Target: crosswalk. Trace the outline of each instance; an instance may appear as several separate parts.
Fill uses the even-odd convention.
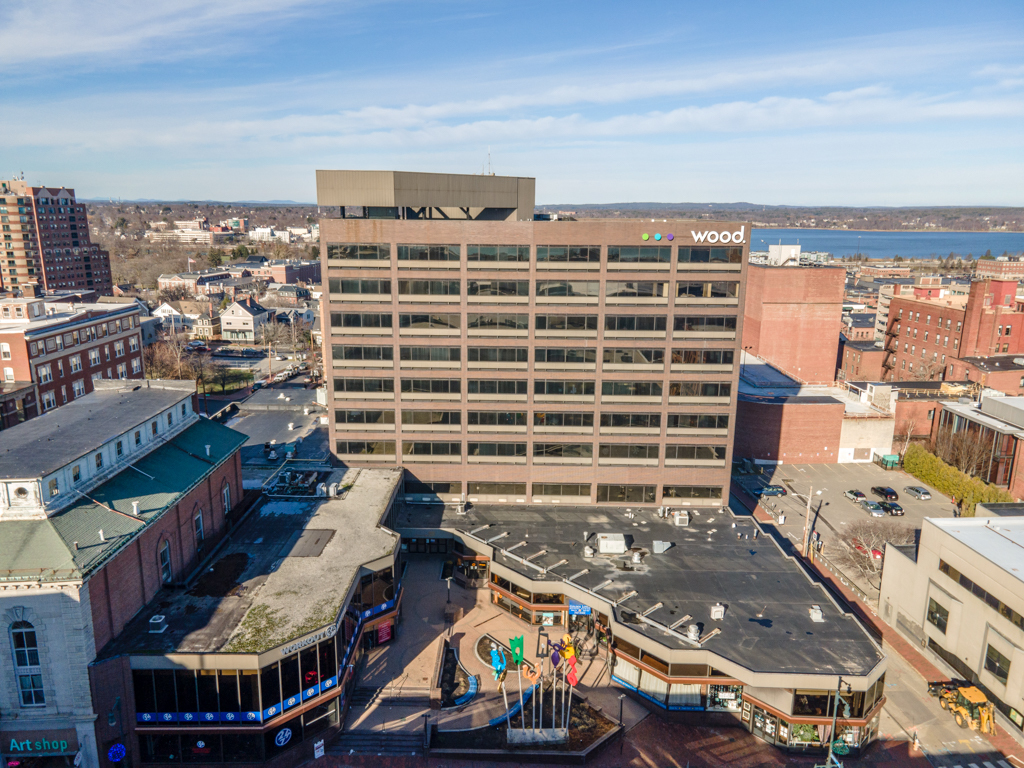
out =
[[[959,764],[951,766],[937,766],[937,768],[996,768],[996,764],[1001,768],[1013,768],[1006,760],[997,760],[995,764],[988,761],[983,761],[980,765],[976,763],[967,763],[966,766]]]

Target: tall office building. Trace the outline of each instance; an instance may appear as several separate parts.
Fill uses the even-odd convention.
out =
[[[354,466],[400,465],[407,470],[406,498],[521,503],[595,503],[716,506],[728,500],[749,228],[745,224],[671,220],[534,220],[534,178],[384,172],[317,171],[318,203],[328,216],[320,224],[324,287],[325,377],[328,384],[331,440],[338,459]]]
[[[29,283],[36,283],[48,291],[92,289],[105,296],[113,293],[108,252],[91,243],[85,206],[75,200],[75,190],[64,188],[32,187],[22,180],[0,180],[0,224],[3,236],[2,267],[0,271],[0,289],[16,290]]]

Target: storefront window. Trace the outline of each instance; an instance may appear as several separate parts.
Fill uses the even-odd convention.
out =
[[[335,651],[336,644],[335,637],[321,642],[317,646],[320,682],[336,676],[338,672],[338,664]]]
[[[460,559],[456,566],[456,571],[469,580],[481,580],[487,578],[488,564],[486,561],[465,561]]]
[[[282,698],[286,709],[300,702],[300,681],[299,662],[298,653],[281,660],[280,665],[281,674]]]
[[[145,763],[176,763],[181,761],[181,755],[178,735],[140,735],[141,761]]]
[[[259,762],[263,760],[262,749],[262,739],[260,734],[223,734],[222,739],[222,754],[225,762],[237,762],[242,763]]]
[[[743,687],[730,685],[709,685],[707,707],[708,711],[724,711],[735,712],[740,711]]]
[[[752,732],[757,736],[774,744],[777,734],[778,722],[777,718],[759,707],[754,706],[752,720]]]
[[[621,653],[636,659],[640,659],[640,649],[636,646],[620,638],[615,638],[613,646],[619,653]]]
[[[668,674],[668,664],[660,659],[643,651],[640,660],[645,664],[653,668],[666,675]]]
[[[190,722],[199,722],[194,716],[198,711],[198,707],[195,672],[191,670],[176,670],[174,674],[177,694],[178,711],[187,715],[193,714],[193,718]]]
[[[495,592],[494,599],[494,604],[520,619],[528,623],[532,623],[533,617],[533,613],[529,608],[524,608],[519,604]]]
[[[338,723],[338,699],[334,699],[306,712],[303,716],[303,730],[304,738],[308,739],[317,734]]]
[[[199,712],[203,715],[200,720],[207,721],[214,719],[207,715],[219,712],[217,681],[217,672],[213,670],[199,670],[197,677],[197,681]]]
[[[281,712],[280,705],[282,701],[279,674],[279,666],[276,662],[261,670],[260,676],[261,692],[261,706],[265,718],[273,717]]]
[[[815,725],[802,723],[794,723],[788,725],[789,734],[788,743],[790,747],[817,747],[821,745],[821,736],[820,727]]]
[[[280,724],[264,732],[264,745],[265,759],[269,760],[281,753],[296,746],[303,740],[302,731],[301,717],[295,717]]]
[[[552,605],[560,605],[564,603],[564,596],[559,594],[541,593],[536,593],[533,597],[533,604]]]
[[[239,712],[243,711],[240,706],[238,684],[238,674],[233,670],[220,670],[218,674],[219,697],[220,707],[219,711],[224,712]]]
[[[561,626],[563,623],[563,614],[559,611],[535,611],[533,614],[532,624],[542,626]]]
[[[255,670],[240,670],[238,674],[239,698],[240,712],[254,712],[259,711],[258,680],[258,672]]]
[[[500,588],[507,592],[511,592],[511,582],[508,580],[501,577],[496,574],[492,573],[491,576],[491,582]]]
[[[829,707],[831,697],[830,692],[826,691],[804,690],[796,690],[795,695],[793,712],[797,715],[805,715],[826,717],[831,715],[831,711]]]

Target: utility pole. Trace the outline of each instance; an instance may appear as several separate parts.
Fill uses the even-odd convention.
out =
[[[811,510],[811,500],[813,493],[813,487],[811,486],[808,493],[804,528],[802,542],[802,549],[803,555],[806,559],[809,554],[809,549]]]

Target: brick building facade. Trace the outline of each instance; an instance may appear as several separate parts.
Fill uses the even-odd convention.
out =
[[[842,312],[846,272],[840,267],[814,268],[749,265],[748,282],[744,312],[742,348],[746,351],[765,360],[794,378],[807,383],[832,383],[835,379],[838,342],[842,328]]]
[[[20,299],[0,299],[0,377],[6,386],[19,385],[23,389],[33,384],[37,394],[22,396],[24,417],[57,408],[91,392],[96,379],[139,379],[144,377],[140,310],[138,305],[77,304],[72,302],[49,301],[41,297],[27,296]],[[2,408],[6,415],[12,406]],[[34,409],[29,407],[30,402],[36,403]]]
[[[899,381],[921,379],[959,378],[950,367],[954,360],[965,357],[986,357],[1001,354],[1017,354],[1021,352],[1024,332],[1024,306],[1016,299],[1017,281],[983,280],[972,282],[968,296],[946,296],[938,298],[896,297],[891,300],[885,343],[886,354],[883,364],[886,379]]]
[[[33,187],[20,180],[0,181],[0,223],[3,233],[5,266],[0,272],[0,288],[15,290],[29,283],[39,283],[47,290],[90,288],[102,295],[110,295],[112,291],[109,254],[91,242],[85,205],[76,202],[74,189],[63,188]]]
[[[127,705],[99,700],[88,672],[99,651],[120,633],[127,622],[170,585],[183,583],[226,531],[229,513],[243,498],[239,449],[246,436],[199,417],[193,383],[150,381],[144,387],[103,380],[95,392],[43,419],[26,422],[2,433],[0,447],[11,452],[0,469],[0,625],[3,642],[13,643],[13,653],[0,653],[0,752],[5,760],[29,761],[40,768],[58,768],[80,752],[83,768],[109,764],[105,754],[118,743],[127,749],[129,764],[137,764],[131,743],[125,744]],[[59,431],[63,439],[55,443],[46,437]]]

